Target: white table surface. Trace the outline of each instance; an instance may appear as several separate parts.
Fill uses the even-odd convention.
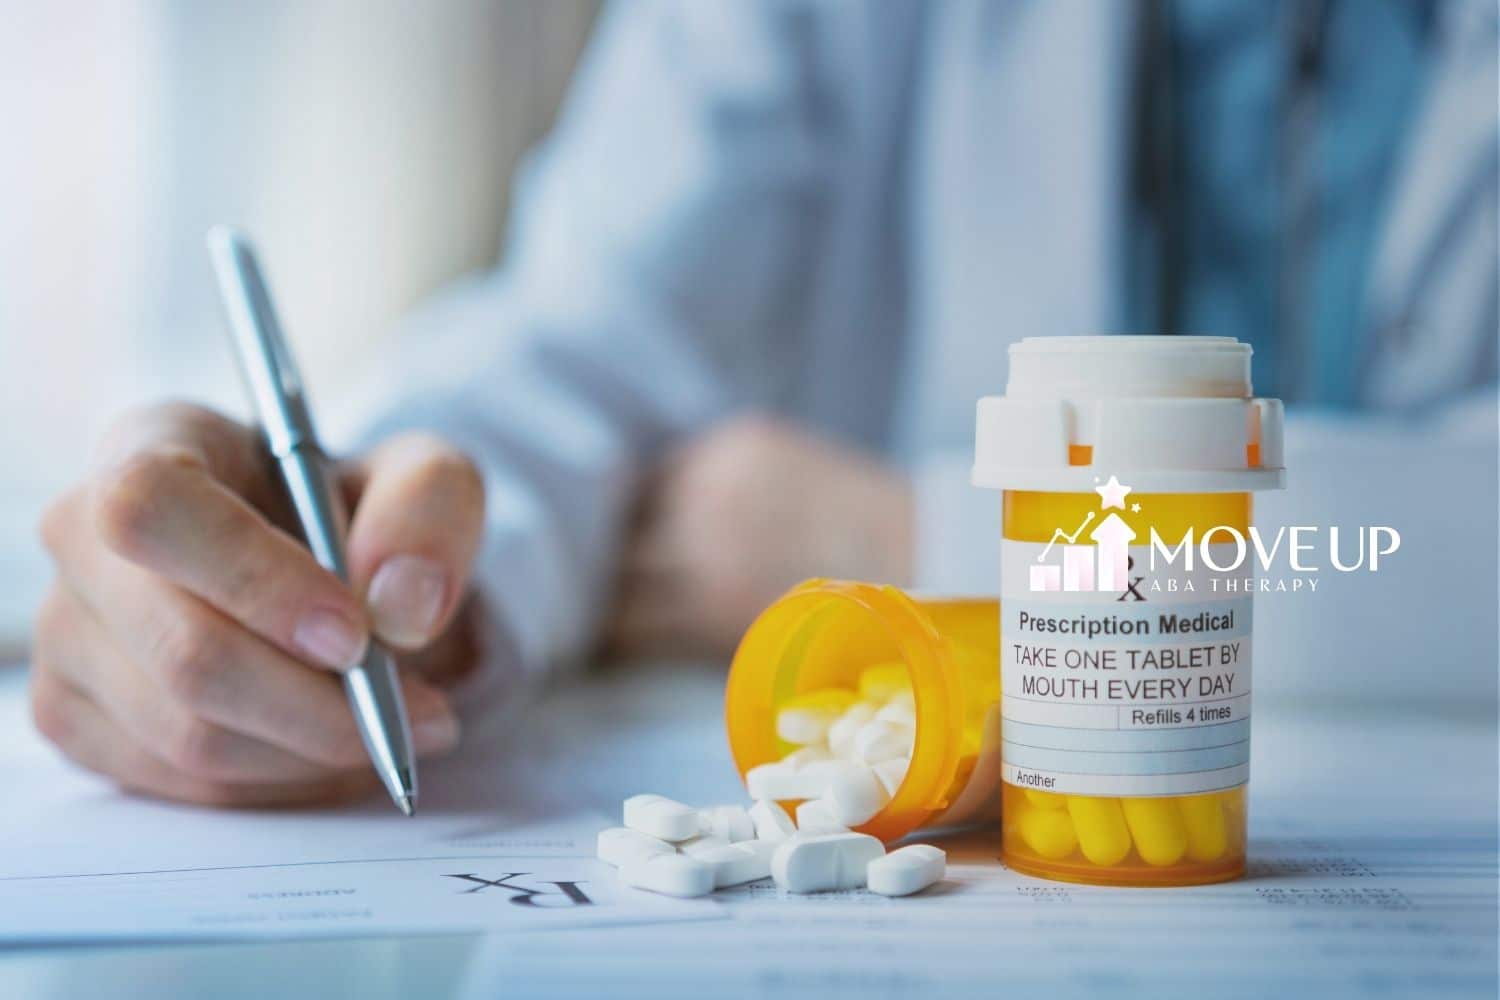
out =
[[[1370,913],[1371,926],[1402,945],[1382,957],[1361,953],[1359,930],[1313,955],[1257,954],[1255,940],[1196,955],[1196,962],[1262,970],[1260,979],[1192,984],[1178,977],[1155,982],[1108,960],[1038,966],[1024,957],[1038,946],[1067,940],[1152,941],[1153,927],[1171,919],[1175,890],[1153,890],[1165,910],[1158,919],[1125,907],[1073,923],[1061,906],[1023,932],[984,927],[984,907],[974,908],[974,925],[951,932],[957,952],[901,946],[913,934],[951,933],[923,926],[924,911],[895,904],[869,919],[869,938],[828,940],[778,974],[773,965],[745,966],[746,947],[792,956],[811,947],[805,926],[778,931],[776,900],[760,906],[742,936],[685,927],[577,930],[520,939],[477,934],[276,942],[20,947],[0,948],[0,997],[94,997],[116,995],[250,997],[625,995],[903,995],[929,992],[958,965],[973,965],[970,980],[1021,995],[1207,995],[1316,992],[1321,995],[1495,995],[1494,979],[1474,975],[1473,948],[1494,947],[1497,728],[1489,705],[1465,714],[1413,715],[1375,708],[1257,705],[1251,793],[1252,875],[1300,852],[1356,859],[1371,852],[1407,871],[1449,864],[1490,875],[1473,901],[1471,927],[1425,919],[1420,898],[1404,914]],[[508,770],[536,774],[530,789],[544,788],[579,809],[614,813],[623,795],[657,789],[699,803],[742,799],[721,731],[722,668],[653,666],[604,670],[549,693],[511,732]],[[1013,875],[994,863],[998,833],[969,834],[949,844],[951,857],[989,867],[1006,894],[1054,886]],[[23,679],[17,670],[0,679],[0,696],[16,696]],[[1442,949],[1463,946],[1470,961],[1446,964]],[[861,910],[829,910],[829,920],[864,920]],[[1466,976],[1434,979],[1433,968],[1468,969]],[[1276,911],[1293,932],[1299,916]],[[1379,885],[1379,870],[1361,885]]]

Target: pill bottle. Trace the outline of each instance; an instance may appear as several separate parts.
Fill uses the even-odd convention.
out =
[[[1001,491],[1002,855],[1008,866],[1023,873],[1081,883],[1148,886],[1201,884],[1237,878],[1245,867],[1249,749],[1252,610],[1256,567],[1250,528],[1252,491],[1282,487],[1282,408],[1278,400],[1251,398],[1250,346],[1218,337],[1121,336],[1028,338],[1012,346],[1006,394],[978,402],[973,482]]]
[[[800,747],[778,737],[777,719],[784,706],[809,693],[847,692],[851,700],[869,696],[888,701],[892,687],[909,692],[915,726],[904,776],[890,790],[890,799],[878,813],[853,828],[890,842],[923,827],[959,825],[981,818],[992,823],[999,807],[998,606],[994,598],[930,597],[908,594],[893,586],[814,578],[792,589],[763,612],[747,631],[734,657],[726,687],[726,722],[731,751],[742,778],[754,767],[785,759]],[[871,694],[872,675],[888,690]],[[795,810],[797,801],[782,802]]]

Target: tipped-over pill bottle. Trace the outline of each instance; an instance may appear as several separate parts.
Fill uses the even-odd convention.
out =
[[[764,611],[744,635],[731,667],[726,693],[726,722],[732,754],[753,798],[779,800],[803,827],[833,823],[891,841],[921,828],[993,820],[999,807],[998,608],[994,599],[923,597],[878,584],[816,579],[795,587]]]
[[[1007,865],[1024,873],[1074,882],[1126,885],[1188,885],[1233,879],[1244,872],[1250,736],[1252,609],[1257,582],[1251,523],[1251,491],[1282,487],[1282,408],[1278,400],[1251,398],[1250,348],[1228,337],[1030,337],[1011,347],[1007,394],[978,402],[974,483],[1003,491],[1000,599],[1002,850]]]

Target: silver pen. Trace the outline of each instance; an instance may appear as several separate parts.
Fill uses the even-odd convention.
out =
[[[245,235],[232,227],[217,226],[208,231],[207,240],[240,369],[268,447],[286,487],[306,542],[319,563],[344,581],[348,579],[344,545],[348,517],[332,478],[329,463],[317,438],[299,374],[281,330],[253,250]],[[407,714],[391,654],[372,639],[361,662],[350,666],[343,674],[345,690],[369,757],[398,808],[408,816],[413,815],[417,798],[417,775]]]

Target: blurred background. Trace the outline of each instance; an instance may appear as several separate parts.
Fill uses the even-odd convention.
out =
[[[549,126],[598,13],[595,0],[320,0],[316,3],[0,1],[0,116],[7,128],[0,164],[0,588],[0,664],[23,659],[30,617],[50,574],[34,530],[45,502],[78,477],[103,427],[126,405],[171,395],[244,414],[201,237],[211,222],[234,221],[254,231],[323,422],[336,430],[359,401],[349,390],[395,334],[398,316],[454,276],[494,265],[506,228],[511,173]],[[1496,686],[1496,408],[1493,386],[1446,428],[1415,423],[1394,406],[1388,414],[1293,407],[1287,435],[1291,490],[1256,500],[1261,524],[1393,524],[1403,535],[1402,561],[1381,575],[1334,576],[1316,599],[1258,603],[1256,698],[1382,699],[1494,713]],[[990,371],[944,371],[940,402],[954,429],[964,492],[974,391],[999,392]],[[1082,133],[1074,121],[1046,132],[1023,86],[1003,109],[1047,135]],[[940,279],[1000,267],[986,245],[965,260],[942,259]],[[1493,5],[1454,1],[1411,8],[1469,15],[1493,33]],[[955,127],[954,163],[989,179],[967,142],[975,130]],[[1232,126],[1201,131],[1216,151],[1254,144]],[[1478,106],[1494,119],[1492,79],[1476,103],[1454,103],[1459,118]],[[712,38],[725,9],[706,0],[699,28]],[[1019,45],[1012,71],[1029,84],[1036,71]],[[1061,141],[1051,162],[1077,168],[1074,146]],[[955,18],[954,52],[967,53],[966,22]],[[1431,644],[1423,623],[1442,622],[1444,641]],[[1041,256],[1028,241],[1015,241],[1013,257]],[[1481,251],[1493,255],[1494,228],[1481,227]],[[1059,267],[1058,289],[1073,292],[1074,272]],[[1022,169],[1014,179],[1036,187],[1049,179]],[[1429,446],[1438,431],[1456,431],[1442,447]],[[719,41],[736,52],[732,24]],[[1024,5],[953,5],[982,11]]]
[[[510,173],[550,123],[597,10],[596,0],[499,3],[490,0],[209,3],[157,1],[41,3],[0,2],[0,115],[7,133],[0,171],[0,554],[0,660],[19,657],[48,572],[34,529],[43,504],[77,476],[104,425],[126,405],[165,396],[189,398],[244,412],[201,239],[208,224],[237,221],[256,235],[303,367],[329,423],[338,424],[342,390],[360,375],[348,357],[371,357],[409,305],[455,275],[493,264],[505,223]]]

